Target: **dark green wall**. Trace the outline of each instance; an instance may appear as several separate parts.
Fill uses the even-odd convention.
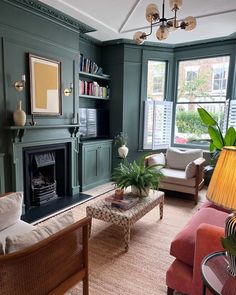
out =
[[[236,40],[223,41],[177,47],[169,46],[160,46],[149,43],[139,46],[130,41],[124,40],[119,40],[102,43],[83,36],[79,36],[78,32],[65,24],[61,25],[48,17],[43,16],[39,13],[35,13],[10,4],[8,0],[0,1],[0,78],[0,153],[5,153],[5,171],[7,181],[7,190],[11,190],[11,174],[9,146],[11,138],[5,127],[13,125],[12,114],[16,107],[17,100],[21,99],[27,115],[27,124],[31,120],[30,111],[29,68],[28,54],[33,53],[45,57],[61,61],[62,69],[62,90],[67,87],[72,81],[74,85],[73,95],[66,97],[62,94],[62,116],[50,117],[37,115],[35,119],[39,125],[54,124],[71,124],[77,112],[79,107],[110,108],[110,134],[111,138],[121,131],[128,133],[129,160],[136,159],[145,153],[141,150],[142,132],[143,101],[145,100],[146,86],[147,63],[148,59],[164,60],[168,62],[166,100],[174,100],[176,96],[176,77],[178,60],[199,57],[226,54],[231,54],[230,75],[228,89],[228,96],[232,99],[236,98],[235,86]],[[78,85],[79,79],[78,72],[79,66],[78,62],[79,52],[83,53],[85,57],[95,61],[98,65],[103,67],[104,72],[111,75],[110,86],[111,90],[110,101],[79,99]],[[26,88],[21,92],[17,92],[14,87],[14,82],[19,80],[24,72],[26,76]],[[118,162],[116,148],[113,154],[113,168]],[[37,140],[40,140],[40,131],[37,135]],[[58,131],[64,136],[64,130]],[[48,130],[48,135],[50,140],[51,134]]]

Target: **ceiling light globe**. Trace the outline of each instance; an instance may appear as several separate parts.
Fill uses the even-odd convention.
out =
[[[194,29],[196,27],[197,23],[196,18],[195,18],[191,16],[190,16],[186,18],[185,18],[183,22],[184,22],[185,25],[184,28],[185,31],[190,31]]]
[[[182,6],[182,0],[170,0],[169,2],[170,8],[172,11],[177,10],[179,10]]]
[[[157,21],[160,17],[160,16],[157,5],[152,3],[153,4],[149,4],[146,9],[146,18],[149,23],[151,23]]]
[[[168,28],[165,26],[161,25],[158,29],[156,33],[156,35],[157,39],[161,41],[167,39],[167,38],[169,34]]]
[[[146,34],[144,32],[138,31],[134,34],[133,39],[134,41],[135,39],[136,44],[140,45],[143,44],[146,39]]]

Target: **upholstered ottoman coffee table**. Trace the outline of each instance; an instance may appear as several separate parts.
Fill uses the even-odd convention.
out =
[[[130,234],[131,226],[154,208],[159,205],[160,209],[160,219],[164,218],[163,217],[164,193],[160,191],[150,190],[149,196],[140,198],[137,204],[136,204],[131,208],[127,210],[124,210],[113,206],[104,199],[96,202],[86,207],[87,216],[115,224],[123,228],[124,232],[124,237],[125,247],[126,251],[128,251],[130,239]],[[91,227],[90,232],[91,234]]]

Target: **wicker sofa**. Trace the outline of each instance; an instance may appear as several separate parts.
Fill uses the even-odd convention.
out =
[[[157,154],[152,154],[146,158],[148,165],[159,164],[161,169],[165,177],[160,184],[160,189],[164,189],[168,190],[181,192],[190,194],[194,196],[194,200],[197,205],[198,199],[198,193],[204,184],[203,171],[203,165],[205,161],[202,150],[199,149],[195,150],[188,150],[182,151],[175,148],[168,148],[165,154],[161,153]]]
[[[0,198],[0,213],[6,212],[7,222],[0,217],[0,242],[2,255],[0,255],[0,295],[16,294],[21,295],[29,294],[34,295],[57,294],[62,294],[79,282],[83,280],[83,295],[88,294],[88,230],[91,223],[91,218],[85,218],[66,226],[66,222],[71,222],[71,214],[67,214],[62,218],[54,219],[51,225],[39,226],[33,226],[20,220],[21,206],[20,193],[16,193]],[[29,243],[32,245],[25,247],[21,245]],[[36,239],[40,240],[34,244],[31,243]],[[3,198],[8,198],[7,202]]]

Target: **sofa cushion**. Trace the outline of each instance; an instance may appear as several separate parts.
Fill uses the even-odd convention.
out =
[[[165,155],[162,153],[158,153],[160,154],[154,154],[148,157],[148,166],[155,165],[163,165],[155,168],[160,169],[163,167],[161,166],[165,166]]]
[[[15,224],[5,229],[0,232],[0,245],[3,245],[2,246],[2,251],[0,254],[4,254],[5,252],[5,241],[7,236],[13,236],[30,232],[31,231],[36,227],[31,224],[27,223],[21,220],[18,220]],[[1,246],[0,247],[1,249]]]
[[[161,171],[165,177],[160,181],[164,183],[169,183],[186,186],[191,187],[195,187],[195,178],[191,178],[187,179],[186,176],[185,171],[181,170],[165,168],[162,168]]]
[[[21,250],[30,246],[44,239],[70,225],[74,223],[73,214],[70,210],[69,212],[52,220],[50,223],[44,226],[38,226],[30,232],[19,235],[13,236],[7,236],[6,239],[6,245],[5,252],[6,254]]]
[[[19,220],[22,213],[23,192],[16,192],[7,195],[0,198],[0,230],[2,230],[14,224]]]
[[[203,208],[196,213],[187,224],[182,231],[178,233],[174,240],[172,241],[170,250],[170,254],[175,257],[179,260],[193,267],[194,257],[194,253],[196,237],[196,233],[197,229],[200,224],[205,223],[218,226],[220,227],[224,227],[225,220],[228,215],[227,213],[222,211],[216,210],[212,208]]]
[[[190,162],[195,160],[203,156],[203,153],[201,149],[192,150],[188,150],[182,151],[178,149],[174,148],[168,148],[166,153],[166,157],[167,163],[168,168],[178,169],[185,170],[186,167]]]
[[[192,161],[186,166],[185,170],[185,174],[187,179],[192,178],[196,176],[196,166],[194,162]]]

